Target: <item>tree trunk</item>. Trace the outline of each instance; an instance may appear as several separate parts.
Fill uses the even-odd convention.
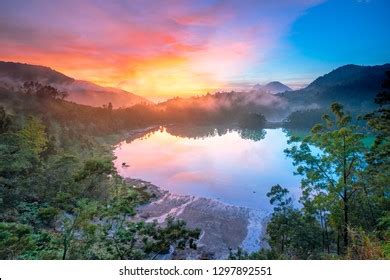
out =
[[[325,220],[325,230],[326,246],[327,252],[329,255],[330,251],[330,247],[329,236],[328,227],[326,219]]]
[[[348,226],[349,222],[348,217],[348,210],[349,212],[348,205],[348,201],[347,180],[347,160],[346,153],[345,140],[345,136],[343,136],[343,177],[344,189],[343,193],[344,213],[344,218],[343,239],[344,254],[346,252],[348,245],[348,237],[349,239],[348,232]]]
[[[338,229],[337,232],[337,255],[340,255],[341,254],[340,249],[340,229]]]
[[[343,240],[344,254],[346,251],[348,246],[349,240],[349,233],[348,231],[349,221],[348,217],[349,215],[348,201],[345,197],[344,202],[344,218],[343,235]],[[346,191],[345,192],[346,194]]]
[[[68,245],[67,238],[65,238],[63,242],[63,246],[64,246],[62,259],[65,260],[66,260],[67,251],[68,249]]]

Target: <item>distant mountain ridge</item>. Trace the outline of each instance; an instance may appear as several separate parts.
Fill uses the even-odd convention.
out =
[[[209,112],[218,110],[243,111],[261,113],[271,120],[280,119],[293,111],[317,108],[328,108],[331,103],[340,102],[349,110],[357,112],[367,112],[375,108],[374,99],[381,87],[386,71],[390,71],[390,63],[374,66],[344,65],[316,79],[306,87],[298,90],[293,90],[279,82],[272,82],[265,85],[256,85],[251,92],[221,92],[197,97],[181,98],[174,98],[158,104],[157,108],[165,110],[167,108],[177,108],[183,111],[198,108]],[[110,101],[115,108],[132,106],[138,103],[151,103],[147,99],[119,89],[102,87],[90,82],[76,80],[48,67],[9,62],[0,62],[0,88],[19,87],[26,81],[36,81],[46,84],[50,84],[61,90],[68,92],[67,100],[86,105],[97,106],[107,105]]]
[[[386,71],[390,71],[390,64],[385,64],[376,66],[366,66],[348,65],[342,66],[316,79],[306,87],[302,89],[296,90],[285,91],[273,94],[269,91],[264,90],[264,86],[260,85],[255,89],[249,92],[219,92],[198,97],[180,98],[176,98],[157,104],[161,108],[176,108],[183,111],[198,108],[206,111],[227,110],[231,110],[231,112],[245,111],[255,113],[260,113],[266,116],[268,120],[275,121],[280,121],[293,111],[313,109],[329,109],[330,104],[334,102],[339,102],[343,104],[347,110],[356,114],[363,114],[373,110],[377,107],[373,100],[380,90]]]
[[[357,86],[368,88],[376,88],[380,85],[384,78],[384,73],[390,69],[390,63],[381,65],[373,66],[363,66],[350,64],[342,66],[316,79],[311,83],[307,87],[308,89],[316,87],[323,87],[348,86]]]
[[[252,87],[253,92],[254,91],[262,91],[274,94],[280,93],[288,91],[292,91],[292,89],[286,85],[278,81],[274,81],[264,85],[258,84]]]
[[[364,111],[371,110],[375,107],[374,98],[381,89],[382,84],[385,78],[386,71],[390,71],[390,63],[373,66],[345,65],[335,69],[328,73],[316,79],[305,88],[285,93],[276,94],[283,98],[292,106],[300,106],[304,108],[308,106],[327,107],[333,102],[339,102],[345,105],[349,109],[359,111]]]
[[[35,65],[12,62],[6,62],[0,61],[0,87],[11,88],[20,87],[24,82],[33,81],[39,82],[43,84],[49,84],[59,89],[68,93],[67,100],[72,101],[76,103],[98,107],[105,105],[111,102],[114,108],[123,107],[129,107],[139,103],[151,103],[150,101],[142,97],[120,89],[104,87],[95,84],[91,82],[83,81],[74,79],[48,67],[44,66]]]

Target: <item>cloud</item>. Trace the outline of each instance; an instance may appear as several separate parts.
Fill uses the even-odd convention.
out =
[[[27,1],[1,1],[0,6],[0,59],[46,65],[63,72],[75,78],[88,80],[107,86],[117,86],[147,96],[169,96],[199,94],[206,89],[221,88],[237,75],[241,75],[253,64],[260,63],[295,18],[318,1],[282,1],[275,3],[259,0],[238,1],[232,0],[223,1],[219,0],[183,1],[176,0],[154,1],[150,0],[114,1],[49,1],[45,0]]]

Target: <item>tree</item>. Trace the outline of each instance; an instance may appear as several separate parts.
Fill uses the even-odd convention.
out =
[[[344,113],[342,105],[335,103],[331,105],[331,110],[334,114],[333,118],[326,114],[323,117],[324,123],[316,125],[312,128],[310,135],[305,138],[301,143],[297,137],[291,137],[289,143],[296,144],[285,150],[286,154],[294,160],[294,165],[298,167],[296,173],[303,176],[302,183],[302,189],[308,198],[315,198],[319,195],[323,196],[323,201],[327,201],[325,209],[322,207],[321,211],[331,211],[338,214],[333,217],[333,221],[338,227],[342,231],[344,252],[348,246],[349,240],[350,214],[351,206],[356,194],[361,188],[358,179],[364,165],[364,156],[365,148],[363,141],[364,135],[358,132],[357,128],[351,124],[351,117]],[[336,211],[340,208],[341,212]]]
[[[20,146],[25,149],[31,151],[39,156],[43,152],[47,149],[48,139],[45,129],[45,127],[41,121],[33,117],[29,117],[26,124],[23,129],[17,132],[17,136],[19,137],[20,141]]]
[[[318,258],[318,248],[321,246],[318,238],[319,232],[318,222],[309,215],[308,215],[293,206],[293,200],[289,195],[289,191],[279,185],[274,185],[267,195],[270,199],[270,203],[274,206],[274,211],[268,224],[267,227],[268,240],[272,250],[272,252],[260,252],[258,256],[272,256],[276,254],[281,258],[298,258],[302,259],[313,258]]]
[[[371,194],[373,202],[370,206],[371,213],[375,213],[376,224],[374,228],[378,233],[378,237],[383,243],[383,247],[384,254],[388,259],[390,256],[390,199],[389,195],[390,191],[390,71],[386,71],[386,78],[383,83],[381,92],[376,96],[375,101],[379,106],[377,110],[370,114],[368,114],[364,117],[375,134],[376,135],[374,143],[366,155],[366,159],[368,164],[365,173],[365,178],[368,183],[367,192]]]
[[[321,118],[324,113],[324,109],[310,109],[306,110],[301,110],[295,111],[289,114],[288,116],[284,121],[284,126],[295,129],[305,129],[305,128],[309,129],[322,120],[321,119]]]
[[[376,97],[375,102],[380,106],[377,110],[370,114],[368,114],[364,117],[376,135],[374,143],[366,156],[368,166],[366,172],[371,185],[373,186],[375,191],[379,196],[385,210],[390,211],[390,200],[387,195],[390,191],[390,113],[390,71],[386,71],[387,77],[382,86],[383,90]]]
[[[74,212],[64,215],[63,223],[62,238],[63,249],[62,258],[63,260],[67,259],[68,253],[70,249],[76,233],[82,234],[82,231],[85,230],[92,225],[91,222],[97,214],[98,207],[98,203],[95,201],[89,201],[86,199],[82,199],[77,203],[77,207],[72,211]]]
[[[271,220],[267,227],[267,232],[269,235],[269,241],[272,248],[276,250],[280,254],[284,254],[289,242],[289,229],[290,231],[289,223],[293,221],[291,221],[291,215],[290,215],[293,210],[291,197],[288,197],[289,191],[279,185],[274,185],[271,189],[266,196],[270,198],[270,202],[274,207],[274,211],[272,215]]]
[[[29,81],[31,82],[25,82],[23,85],[22,91],[27,95],[36,97],[41,100],[44,99],[48,100],[53,99],[59,99],[63,100],[67,95],[67,93],[59,90],[49,85],[42,85],[41,83],[37,82]]]
[[[239,118],[238,123],[239,127],[244,128],[249,128],[254,129],[259,128],[263,128],[266,122],[266,119],[264,115],[255,113],[246,113],[248,114],[244,114]]]
[[[5,107],[0,107],[0,134],[4,133],[8,131],[11,125],[11,118],[6,112],[4,108]]]
[[[111,113],[113,109],[113,106],[111,102],[109,102],[107,108],[107,110]]]

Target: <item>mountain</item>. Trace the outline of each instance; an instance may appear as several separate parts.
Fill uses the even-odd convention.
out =
[[[345,105],[347,109],[355,111],[367,111],[371,110],[375,107],[374,100],[375,96],[381,89],[382,83],[385,78],[386,71],[390,71],[390,63],[374,66],[344,65],[316,79],[305,88],[287,93],[282,93],[276,94],[283,98],[293,107],[294,105],[303,108],[310,108],[327,107],[334,102],[339,102]]]
[[[385,76],[386,71],[390,70],[390,64],[387,64],[375,66],[361,66],[357,65],[349,64],[340,67],[318,78],[306,87],[309,89],[320,88],[349,87],[358,87],[368,89],[377,89],[381,84]]]
[[[278,81],[274,81],[264,85],[257,84],[251,89],[254,91],[260,91],[267,92],[273,94],[281,93],[284,92],[288,91],[292,91],[292,89],[286,85]]]
[[[49,84],[62,91],[66,91],[68,93],[67,100],[72,101],[76,103],[98,107],[105,105],[111,102],[114,108],[123,107],[129,107],[139,103],[151,103],[150,101],[142,97],[126,91],[114,88],[103,87],[90,82],[78,80],[74,79],[63,74],[48,67],[35,65],[10,62],[4,62],[0,61],[0,87],[7,88],[18,88],[22,86],[24,82],[33,81],[39,82],[42,84]]]
[[[366,66],[348,65],[342,66],[316,79],[305,88],[298,90],[285,91],[274,94],[269,90],[265,90],[268,85],[268,89],[285,88],[283,84],[275,82],[265,85],[256,85],[252,91],[248,92],[219,92],[198,97],[182,98],[177,98],[166,101],[157,105],[159,109],[183,115],[188,115],[188,119],[196,117],[196,113],[200,115],[210,113],[210,114],[224,112],[231,115],[239,114],[240,112],[257,113],[261,113],[270,121],[280,121],[294,111],[315,109],[321,113],[329,108],[330,104],[334,102],[339,102],[343,104],[347,110],[356,115],[363,114],[372,111],[377,107],[373,100],[379,91],[380,92],[382,83],[385,78],[386,71],[390,71],[390,64],[375,66]]]

